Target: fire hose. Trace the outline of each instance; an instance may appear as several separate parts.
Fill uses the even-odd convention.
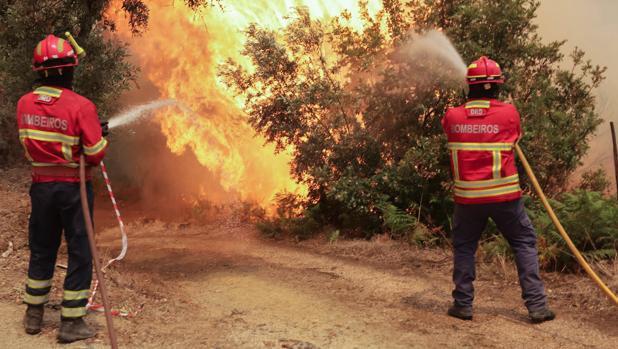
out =
[[[118,256],[108,261],[106,265],[102,269],[103,272],[112,264],[117,261],[122,260],[126,254],[128,246],[128,240],[123,221],[113,192],[105,164],[104,164],[103,160],[100,164],[101,170],[110,199],[112,203],[122,236],[122,249]],[[99,310],[102,306],[98,304],[94,304],[94,299],[98,288],[99,280],[97,279],[94,283],[92,293],[89,299],[88,305],[88,309]],[[117,311],[112,311],[113,315],[129,316],[127,312]]]
[[[531,181],[540,199],[553,223],[580,265],[606,295],[618,306],[618,298],[600,278],[590,266],[572,241],[557,217],[539,184],[537,179],[532,169],[519,145],[515,143],[515,148],[527,174]]]
[[[89,244],[96,273],[100,286],[107,326],[110,343],[112,349],[118,348],[115,330],[114,330],[110,304],[99,257],[95,242],[93,225],[87,198],[86,186],[85,161],[83,153],[80,157],[80,194],[82,209],[88,237]]]

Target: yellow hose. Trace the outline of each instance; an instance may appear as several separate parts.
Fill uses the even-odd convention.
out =
[[[562,237],[566,242],[571,251],[576,258],[578,262],[587,273],[610,299],[613,300],[616,305],[618,305],[618,298],[605,284],[593,270],[578,250],[559,221],[542,190],[523,152],[517,143],[515,144],[515,148],[519,157],[522,162],[526,172],[532,183],[538,195],[551,219]]]

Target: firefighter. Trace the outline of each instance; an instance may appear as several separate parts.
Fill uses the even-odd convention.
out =
[[[515,144],[522,135],[519,114],[514,106],[497,100],[499,85],[505,83],[500,66],[494,61],[483,56],[469,66],[467,71],[468,99],[465,104],[448,110],[442,120],[443,129],[447,136],[454,182],[454,197],[455,205],[452,234],[454,253],[453,281],[455,285],[452,295],[454,302],[448,310],[448,315],[465,320],[471,320],[473,315],[475,268],[475,255],[480,237],[486,226],[488,218],[492,219],[513,250],[523,297],[530,319],[534,324],[554,319],[555,315],[548,307],[543,283],[540,276],[535,231],[525,211],[513,149]]]
[[[87,199],[92,212],[93,194],[90,170],[101,162],[107,145],[95,106],[90,100],[72,91],[73,72],[78,63],[76,52],[69,42],[53,35],[49,35],[39,42],[34,51],[33,70],[39,73],[41,86],[21,97],[17,106],[17,120],[20,140],[32,168],[31,211],[29,226],[29,239],[30,257],[24,301],[27,305],[24,321],[25,331],[29,334],[38,334],[41,330],[44,306],[48,302],[57,255],[63,230],[68,250],[68,267],[65,279],[61,315],[61,323],[58,334],[59,342],[70,342],[92,337],[96,334],[84,321],[92,276],[92,259],[80,201],[79,176],[79,157],[83,153],[87,166]]]

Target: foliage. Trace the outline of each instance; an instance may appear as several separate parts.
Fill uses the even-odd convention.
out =
[[[590,260],[604,259],[614,257],[618,246],[618,225],[616,221],[618,214],[618,202],[612,199],[603,197],[602,193],[580,190],[569,193],[565,193],[556,200],[550,201],[559,219],[572,240],[582,254]],[[543,209],[539,206],[531,211],[530,215],[535,225],[539,239],[539,253],[544,267],[554,269],[574,266],[576,262],[564,241]]]
[[[301,197],[290,193],[281,193],[276,195],[276,201],[277,205],[276,216],[271,218],[264,218],[257,222],[256,226],[261,233],[267,237],[278,238],[288,234],[300,240],[308,238],[322,229],[322,225],[314,216],[315,211],[302,209],[306,204]]]
[[[557,198],[550,201],[561,223],[578,249],[589,262],[605,259],[615,258],[618,245],[618,226],[615,221],[618,216],[618,202],[605,197],[599,192],[579,190],[570,193],[566,193]],[[526,205],[530,207],[528,212],[537,232],[539,260],[542,268],[548,270],[577,269],[577,262],[564,240],[559,234],[541,203],[532,203],[530,196],[526,198]],[[485,236],[481,243],[481,249],[484,255],[489,258],[513,258],[512,252],[507,241],[498,231],[491,220]]]
[[[603,79],[604,69],[585,60],[582,50],[575,50],[570,58],[572,66],[567,70],[562,68],[566,62],[560,51],[563,42],[543,43],[533,21],[539,2],[531,0],[482,1],[474,0],[414,0],[408,1],[384,0],[384,9],[375,16],[370,16],[364,2],[359,2],[363,12],[363,26],[360,30],[352,28],[348,12],[331,21],[323,22],[312,19],[307,9],[298,8],[283,31],[273,31],[253,25],[246,29],[246,42],[243,53],[254,65],[249,71],[231,59],[221,67],[221,75],[229,87],[245,99],[245,110],[253,127],[279,150],[293,148],[292,173],[298,181],[308,185],[309,194],[304,207],[317,222],[332,225],[339,229],[361,231],[366,237],[381,231],[385,222],[393,217],[379,207],[403,210],[418,206],[418,220],[426,225],[450,228],[449,216],[453,204],[450,198],[450,170],[440,120],[447,108],[463,102],[462,92],[432,76],[418,82],[414,77],[431,68],[430,59],[402,60],[396,53],[415,39],[413,33],[437,27],[449,36],[466,62],[484,54],[496,59],[502,64],[508,78],[503,92],[514,99],[521,113],[526,133],[523,142],[535,156],[532,162],[544,189],[551,195],[565,190],[566,181],[588,148],[587,140],[601,120],[594,110],[593,91]]]
[[[599,167],[597,170],[590,169],[582,174],[582,178],[578,188],[583,190],[594,191],[603,193],[608,191],[610,187],[611,183],[607,176],[607,174],[603,168]]]
[[[395,206],[391,204],[384,204],[378,208],[382,211],[382,215],[384,222],[385,227],[394,235],[400,235],[405,234],[413,229],[417,222],[417,221],[414,217],[399,209]]]
[[[240,217],[240,221],[244,223],[251,222],[255,222],[262,221],[266,217],[266,213],[265,209],[256,202],[252,201],[244,201],[240,203],[240,207],[238,210],[238,214]]]

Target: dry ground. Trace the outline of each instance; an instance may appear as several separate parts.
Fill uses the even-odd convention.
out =
[[[251,225],[241,223],[235,216],[207,225],[175,220],[160,221],[142,212],[131,212],[128,227],[130,247],[127,257],[107,272],[111,297],[116,307],[132,312],[131,318],[115,318],[122,348],[290,348],[294,347],[323,348],[617,348],[618,316],[616,311],[582,275],[545,274],[551,303],[559,315],[555,321],[539,325],[528,324],[519,294],[516,275],[511,264],[486,263],[479,266],[475,320],[467,323],[444,315],[450,298],[450,253],[442,250],[423,250],[387,240],[371,241],[340,241],[330,244],[321,238],[302,243],[263,240]],[[0,261],[0,348],[105,348],[105,322],[102,314],[91,314],[88,319],[100,330],[95,340],[62,346],[55,342],[63,269],[58,269],[54,296],[46,314],[44,332],[36,336],[25,336],[20,324],[24,306],[19,304],[27,265],[26,225],[29,206],[24,170],[0,171],[0,253],[7,250],[9,240],[15,249]],[[106,227],[99,235],[99,245],[106,256],[117,252],[119,242],[117,229],[111,227],[112,215],[104,198],[98,198],[97,222]],[[609,269],[606,276],[617,289],[615,271]]]

